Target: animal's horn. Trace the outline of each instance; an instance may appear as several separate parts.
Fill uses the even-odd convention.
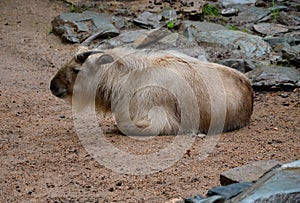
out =
[[[96,33],[92,35],[87,38],[79,45],[77,53],[87,52],[88,51],[88,47],[93,40],[106,33],[107,31],[108,30],[103,30],[101,31]],[[87,58],[86,56],[85,60]]]
[[[86,47],[90,45],[90,44],[93,40],[106,33],[107,31],[108,30],[103,30],[101,31],[96,33],[92,35],[86,39],[81,43],[81,47],[82,46]]]
[[[80,53],[75,56],[76,61],[77,61],[82,64],[83,63],[84,63],[87,58],[91,55],[99,53],[104,53],[103,51],[99,50],[90,50],[92,51],[88,51]]]

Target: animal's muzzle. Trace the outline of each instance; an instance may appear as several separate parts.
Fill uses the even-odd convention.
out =
[[[58,80],[52,79],[50,85],[50,89],[53,95],[54,95],[59,98],[63,98],[67,96],[67,91],[63,86],[62,88],[62,84],[59,83]]]

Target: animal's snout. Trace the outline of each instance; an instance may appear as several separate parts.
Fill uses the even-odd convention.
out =
[[[50,89],[53,95],[54,95],[59,98],[65,98],[63,97],[67,96],[67,91],[65,87],[64,89],[64,87],[58,80],[54,78],[53,80],[52,78],[50,85]]]

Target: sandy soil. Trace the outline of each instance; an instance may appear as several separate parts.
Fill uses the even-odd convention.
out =
[[[2,54],[0,68],[0,202],[82,202],[86,201],[95,202],[162,202],[170,198],[191,196],[197,194],[205,195],[208,189],[219,184],[219,174],[231,168],[243,165],[253,161],[271,159],[286,162],[300,159],[300,112],[299,89],[291,92],[256,92],[255,97],[255,106],[250,126],[233,132],[222,134],[216,146],[206,159],[200,160],[199,155],[205,141],[204,137],[196,137],[192,147],[185,153],[181,159],[168,168],[153,174],[145,175],[139,175],[121,174],[107,168],[91,157],[82,145],[75,131],[71,108],[65,102],[54,97],[49,90],[49,82],[60,66],[70,59],[77,45],[70,45],[62,44],[59,38],[49,33],[51,20],[60,13],[68,11],[68,7],[59,1],[49,0],[42,1],[36,0],[1,0],[0,5],[0,40],[1,44],[0,49]],[[105,136],[109,141],[122,150],[126,150],[132,153],[148,153],[167,146],[175,138],[163,136],[145,141],[138,141],[126,136],[112,134]]]

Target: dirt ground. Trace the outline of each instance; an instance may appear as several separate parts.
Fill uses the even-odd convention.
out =
[[[49,82],[58,69],[73,55],[76,45],[62,44],[59,38],[50,33],[50,22],[56,16],[69,10],[62,2],[53,0],[1,0],[0,5],[0,40],[1,44],[0,49],[2,54],[0,68],[0,202],[131,202],[161,202],[174,197],[183,197],[192,196],[196,194],[205,195],[208,189],[219,184],[219,174],[231,168],[243,165],[252,161],[273,159],[283,162],[288,162],[300,159],[300,110],[299,89],[291,92],[256,92],[255,97],[254,111],[250,126],[236,131],[222,134],[216,146],[206,159],[199,161],[199,153],[205,138],[197,137],[193,145],[182,158],[167,169],[148,175],[139,175],[121,174],[107,168],[91,157],[82,145],[75,131],[72,114],[71,107],[63,101],[54,97],[49,90]],[[162,136],[149,140],[144,145],[142,141],[137,142],[126,136],[114,134],[106,136],[108,140],[121,149],[126,149],[130,152],[148,152],[155,148],[159,148],[171,142],[173,138]]]

